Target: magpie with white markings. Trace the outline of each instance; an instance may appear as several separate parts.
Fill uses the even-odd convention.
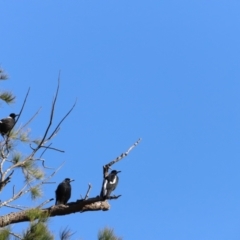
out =
[[[59,184],[55,192],[56,194],[56,201],[55,205],[63,204],[66,205],[66,204],[70,198],[71,196],[71,187],[70,182],[74,181],[73,179],[65,178],[64,181]]]
[[[0,132],[3,136],[4,135],[10,132],[14,126],[16,121],[15,119],[16,115],[17,117],[18,115],[19,114],[11,113],[8,117],[0,120]]]
[[[112,170],[110,174],[107,176],[105,178],[103,182],[101,193],[102,194],[100,194],[103,199],[107,199],[116,188],[118,184],[119,180],[119,178],[117,174],[121,172],[121,171]]]

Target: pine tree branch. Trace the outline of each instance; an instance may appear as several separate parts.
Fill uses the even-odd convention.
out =
[[[42,214],[47,214],[48,216],[49,217],[62,216],[80,212],[95,211],[106,211],[110,209],[110,204],[106,201],[101,201],[101,197],[96,197],[94,198],[90,198],[86,200],[79,200],[75,202],[72,202],[66,205],[55,205],[51,207],[47,208],[41,210]],[[14,212],[0,217],[0,227],[4,227],[14,223],[26,222],[30,221],[28,213],[28,209],[24,211],[18,212]]]
[[[7,205],[8,204],[13,201],[14,201],[23,195],[31,191],[32,188],[38,188],[42,185],[44,184],[57,173],[58,170],[63,166],[64,162],[52,173],[52,174],[47,177],[42,181],[34,186],[31,187],[31,186],[27,189],[26,189],[30,184],[30,183],[34,181],[32,180],[26,183],[22,189],[17,193],[15,194],[14,192],[12,198],[9,199],[5,201],[1,202],[0,203],[0,208]]]

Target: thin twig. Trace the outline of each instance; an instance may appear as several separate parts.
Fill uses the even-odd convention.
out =
[[[47,146],[42,146],[43,149],[44,147],[47,151],[47,149],[53,150],[64,153],[66,151],[55,148]]]
[[[128,155],[131,150],[138,145],[141,140],[141,138],[139,138],[127,151],[123,153],[119,156],[109,163],[103,166],[103,178],[105,179],[108,175],[108,170],[111,169],[110,167],[117,162],[121,160]]]
[[[21,240],[23,240],[23,238],[19,235],[12,232],[9,232],[9,234],[10,234],[17,238]]]
[[[17,205],[10,205],[6,204],[5,207],[13,208],[16,209],[21,210],[25,210],[27,207],[28,209],[28,207]]]
[[[92,186],[89,182],[88,184],[88,189],[86,194],[83,200],[87,200],[89,196],[91,188],[92,188]]]
[[[59,127],[61,124],[72,111],[74,108],[76,104],[77,100],[76,100],[72,107],[62,119],[56,127],[53,132],[48,139],[48,140],[52,138],[55,133],[55,132],[59,130]]]
[[[21,196],[27,193],[32,190],[31,189],[32,187],[31,188],[30,184],[33,180],[29,180],[31,181],[27,182],[21,190],[11,198],[5,201],[0,203],[0,208],[13,201],[17,199]],[[52,178],[56,173],[61,168],[65,162],[63,162],[55,171],[41,182],[40,183],[35,185],[34,187],[38,187],[45,183],[48,179]],[[29,188],[25,190],[25,188],[28,186],[30,186]]]
[[[141,138],[139,138],[125,153],[123,153],[115,159],[106,165],[105,166],[109,168],[111,166],[122,159],[127,156],[132,149],[138,145],[141,140]]]
[[[19,119],[21,115],[23,110],[26,103],[26,101],[30,91],[30,89],[29,87],[26,95],[21,109],[19,113],[18,114],[17,121],[16,119],[15,123],[13,127],[15,126]]]
[[[0,192],[10,181],[11,177],[14,172],[14,169],[9,175],[7,178],[0,182]]]
[[[55,200],[53,199],[55,198],[50,198],[52,199],[49,199],[45,201],[42,203],[37,207],[35,208],[40,208],[45,205],[51,201]]]
[[[45,140],[49,130],[52,124],[53,117],[54,113],[55,106],[58,95],[60,82],[60,74],[58,78],[58,83],[57,87],[56,94],[53,101],[52,106],[50,117],[50,119],[47,127],[45,131],[44,135],[42,139],[38,145],[38,146],[33,152],[34,155],[38,150],[39,149],[40,149]]]
[[[23,125],[19,130],[20,132],[20,130],[25,128],[28,124],[30,124],[31,121],[37,116],[41,109],[40,107],[39,109],[28,121],[28,122]]]
[[[43,159],[38,158],[40,159],[34,159],[34,161],[41,161],[42,162],[42,166],[47,169],[55,169],[50,167],[45,166],[45,160]]]
[[[114,196],[110,196],[105,199],[108,199],[110,200],[117,199],[123,195],[116,195],[118,196],[112,195]]]

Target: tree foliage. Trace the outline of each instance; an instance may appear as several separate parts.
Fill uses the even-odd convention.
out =
[[[107,227],[103,229],[98,232],[98,240],[122,240],[122,238],[121,237],[117,237],[114,232],[114,229]]]
[[[0,99],[5,102],[5,103],[10,104],[14,103],[15,97],[12,92],[8,91],[4,90],[6,91],[1,91],[0,94]],[[0,80],[7,80],[8,78],[8,76],[6,72],[0,67]]]
[[[91,187],[90,183],[85,198],[77,200],[66,205],[53,205],[47,208],[43,207],[54,199],[43,199],[41,205],[36,205],[35,199],[42,199],[42,191],[43,184],[48,183],[51,178],[56,174],[63,164],[52,170],[47,167],[47,160],[42,157],[46,151],[54,151],[63,152],[65,151],[52,146],[52,140],[58,134],[61,125],[75,107],[75,103],[58,123],[56,126],[53,126],[53,118],[55,117],[56,105],[59,92],[60,81],[58,79],[58,83],[55,96],[52,103],[50,115],[48,118],[48,123],[40,139],[30,137],[30,132],[29,125],[39,113],[38,111],[24,124],[18,125],[21,119],[30,89],[28,91],[24,100],[14,127],[7,135],[1,137],[0,144],[0,193],[6,190],[13,193],[12,195],[0,201],[0,208],[14,209],[16,211],[0,216],[0,240],[7,240],[11,236],[16,239],[31,240],[35,239],[40,240],[52,240],[54,237],[48,227],[48,221],[49,217],[60,216],[77,212],[95,211],[104,210],[109,210],[110,204],[99,196],[89,198]],[[103,178],[106,177],[111,166],[127,156],[130,151],[139,143],[140,139],[135,143],[125,152],[109,163],[103,166]],[[121,240],[116,237],[112,229],[106,228],[100,231],[98,237],[102,240]],[[12,232],[10,227],[12,223],[29,222],[28,228],[21,233]],[[60,240],[67,240],[74,234],[67,228],[60,232]],[[18,200],[29,194],[32,201],[26,206],[19,205]],[[18,180],[21,177],[23,181],[16,181],[11,190],[9,183],[16,172],[21,173],[18,177]],[[7,103],[12,103],[15,98],[13,95],[3,98],[4,94],[7,96],[4,91],[0,98]],[[0,71],[0,80],[4,80],[8,77],[1,68]],[[28,151],[22,152],[22,145],[28,146]],[[111,196],[107,199],[116,199],[120,196]]]

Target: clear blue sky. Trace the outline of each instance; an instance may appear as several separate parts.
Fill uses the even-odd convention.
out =
[[[65,150],[64,154],[49,151],[45,156],[48,166],[56,167],[66,160],[65,165],[53,179],[57,183],[45,185],[45,194],[43,200],[53,197],[57,184],[67,177],[75,178],[71,202],[85,194],[89,182],[93,185],[91,196],[99,194],[102,181],[102,165],[109,162],[131,146],[141,136],[143,140],[124,160],[115,165],[116,170],[121,170],[119,186],[114,193],[123,195],[119,200],[110,202],[111,210],[107,212],[92,212],[52,218],[49,223],[52,230],[57,236],[59,230],[67,225],[76,233],[72,239],[95,240],[98,230],[106,226],[113,227],[117,234],[128,240],[142,239],[179,240],[231,240],[240,239],[240,193],[239,189],[240,177],[240,68],[240,1],[207,0],[195,1],[180,0],[144,1],[1,1],[0,30],[1,28],[0,65],[10,74],[10,80],[1,84],[1,89],[11,89],[17,96],[16,104],[12,106],[1,105],[1,117],[19,111],[28,87],[32,89],[25,110],[18,124],[25,123],[41,105],[42,110],[39,116],[32,124],[32,136],[38,137],[42,135],[47,123],[52,99],[56,88],[58,73],[61,69],[61,85],[54,123],[55,125],[78,98],[77,105],[73,112],[63,124],[59,133],[52,145]],[[22,149],[27,153],[29,148],[26,146]],[[7,191],[11,191],[12,181]],[[20,228],[15,224],[13,229]],[[20,174],[13,179],[18,180]],[[27,204],[31,201],[28,196]]]

